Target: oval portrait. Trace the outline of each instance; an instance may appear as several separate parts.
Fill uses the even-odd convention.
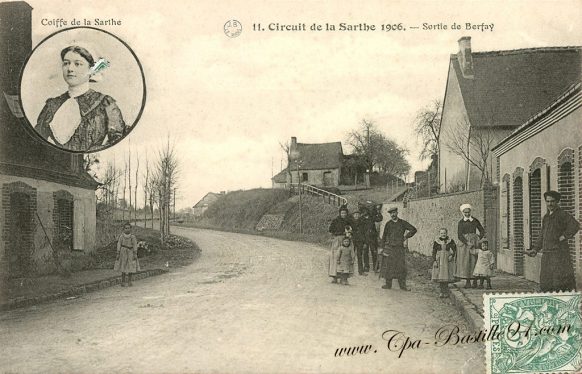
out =
[[[34,133],[45,141],[63,150],[74,152],[88,153],[103,150],[117,143],[132,131],[138,122],[144,107],[146,94],[145,81],[142,67],[136,55],[126,43],[111,33],[98,29],[87,27],[79,27],[62,30],[47,37],[34,48],[21,73],[20,90],[21,105],[26,118]]]

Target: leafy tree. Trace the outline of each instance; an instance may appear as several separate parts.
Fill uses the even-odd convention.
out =
[[[353,149],[355,154],[361,158],[369,172],[375,170],[397,176],[405,176],[410,170],[410,165],[406,159],[408,152],[406,148],[399,146],[396,142],[380,132],[372,121],[364,119],[357,130],[351,131],[348,135],[347,142]]]

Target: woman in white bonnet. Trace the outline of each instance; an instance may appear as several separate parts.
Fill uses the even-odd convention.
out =
[[[127,128],[119,108],[112,97],[96,91],[90,88],[89,82],[96,82],[102,78],[101,70],[107,66],[104,59],[96,59],[97,56],[90,52],[90,47],[75,44],[64,48],[60,53],[63,77],[68,86],[68,90],[60,96],[48,99],[38,118],[35,130],[45,139],[65,149],[76,151],[86,151],[97,150],[114,143],[126,134]]]
[[[463,217],[458,224],[458,238],[461,244],[458,246],[455,277],[466,280],[465,288],[471,288],[471,280],[473,280],[472,288],[477,288],[477,280],[473,275],[478,253],[477,244],[480,239],[484,237],[485,231],[478,219],[472,216],[471,212],[473,207],[469,204],[463,204],[459,207]]]

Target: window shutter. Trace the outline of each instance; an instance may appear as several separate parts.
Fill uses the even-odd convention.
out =
[[[84,244],[85,222],[85,216],[84,205],[82,200],[75,200],[73,204],[74,208],[73,221],[73,250],[84,250],[85,248]]]

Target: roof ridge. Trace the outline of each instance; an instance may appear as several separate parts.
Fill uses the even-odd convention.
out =
[[[568,51],[582,51],[582,46],[556,46],[552,47],[535,47],[515,49],[507,50],[485,51],[472,51],[472,55],[483,56],[498,56],[530,53],[545,52]],[[451,58],[457,58],[457,53],[451,54]]]
[[[332,142],[316,143],[305,143],[299,142],[295,144],[310,145],[318,145],[329,144],[333,144],[340,143],[341,145],[341,141],[336,141]]]

